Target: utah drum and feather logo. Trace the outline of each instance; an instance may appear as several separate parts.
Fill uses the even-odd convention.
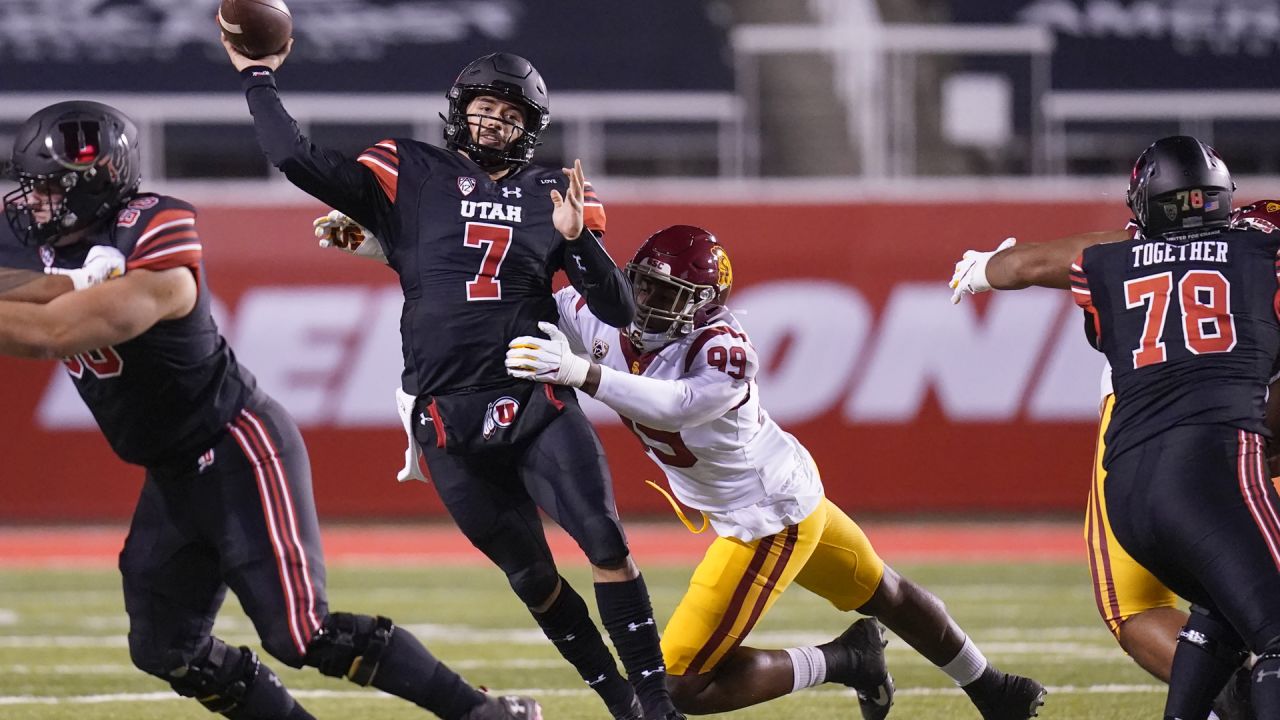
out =
[[[519,402],[509,396],[503,396],[491,402],[488,406],[483,423],[483,436],[486,440],[491,438],[498,429],[510,427],[513,423],[519,411]]]

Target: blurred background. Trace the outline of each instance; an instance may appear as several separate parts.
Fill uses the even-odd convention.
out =
[[[316,142],[354,153],[386,136],[440,141],[444,93],[458,70],[475,56],[504,49],[526,55],[549,83],[553,121],[535,161],[555,165],[580,157],[610,216],[607,246],[621,265],[650,232],[675,223],[701,224],[721,237],[736,267],[733,303],[764,361],[759,383],[767,409],[813,450],[833,498],[856,514],[1074,515],[1082,510],[1089,481],[1101,359],[1083,340],[1079,316],[1065,293],[1030,291],[948,303],[951,266],[967,248],[990,249],[1008,235],[1031,241],[1124,225],[1127,173],[1138,152],[1160,136],[1187,132],[1216,145],[1238,177],[1238,203],[1280,193],[1280,96],[1274,71],[1280,32],[1280,0],[653,0],[626,3],[583,0],[291,0],[297,45],[278,78],[286,105]],[[70,98],[98,99],[123,109],[143,127],[146,188],[195,202],[222,329],[259,381],[298,418],[311,448],[320,514],[330,518],[420,518],[443,512],[432,489],[395,483],[404,445],[391,394],[399,376],[399,292],[390,270],[316,247],[309,222],[325,209],[285,181],[258,152],[238,80],[216,39],[214,0],[0,0],[0,147],[8,148],[16,124],[43,105]],[[0,521],[118,520],[130,513],[142,472],[114,459],[59,366],[0,358]],[[661,477],[614,415],[593,408],[615,472],[623,516],[666,512],[665,501],[641,482]]]

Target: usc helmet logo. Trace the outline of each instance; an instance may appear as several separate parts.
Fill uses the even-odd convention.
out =
[[[733,278],[732,267],[727,253],[721,248],[717,246],[712,251],[716,259],[718,273],[717,284],[721,290],[728,288],[732,284]]]

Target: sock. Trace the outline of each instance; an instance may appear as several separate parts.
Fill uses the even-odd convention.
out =
[[[462,717],[472,708],[485,701],[485,696],[435,657],[409,631],[397,626],[380,658],[371,685],[378,689],[409,701],[432,712],[446,720],[455,720]]]
[[[967,636],[961,648],[953,659],[939,668],[946,674],[959,686],[963,687],[971,684],[980,678],[990,664],[982,653]]]
[[[662,718],[674,710],[666,684],[666,671],[660,645],[660,639],[646,585],[642,576],[637,576],[634,580],[594,584],[601,619],[648,717]]]
[[[792,692],[821,684],[826,681],[827,667],[825,656],[816,646],[803,646],[794,648],[787,648],[783,651],[790,657],[793,668],[793,687]]]
[[[264,717],[281,718],[288,720],[317,720],[293,698],[275,673],[264,664],[259,664],[259,668],[251,686],[246,690],[244,698],[234,710],[226,715],[232,720],[251,720]]]
[[[1242,658],[1237,634],[1230,626],[1194,607],[1190,616],[1179,636],[1173,662],[1171,678],[1164,712],[1166,716],[1178,718],[1203,718],[1211,710],[1213,701],[1240,664]]]
[[[1280,717],[1280,656],[1269,651],[1260,656],[1254,666],[1252,673],[1252,700],[1255,712],[1257,718],[1273,718]]]
[[[589,614],[589,610],[580,595],[561,577],[559,595],[549,608],[541,613],[532,613],[536,621],[564,658],[571,663],[583,679],[602,699],[610,709],[620,709],[630,706],[635,693],[630,684],[618,671],[616,663]]]

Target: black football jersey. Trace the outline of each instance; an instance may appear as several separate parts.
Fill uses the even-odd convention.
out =
[[[550,190],[567,191],[567,181],[559,169],[526,166],[495,182],[471,160],[458,153],[409,139],[384,140],[362,153],[357,160],[372,171],[387,199],[374,223],[390,266],[398,272],[405,299],[401,321],[402,346],[407,374],[416,378],[418,392],[439,394],[510,383],[504,367],[505,349],[511,337],[538,333],[538,321],[555,322],[559,317],[551,291],[552,277],[563,265],[565,239],[553,228]],[[584,214],[587,227],[601,234],[604,230],[604,208],[588,186]]]
[[[144,193],[133,198],[110,223],[83,241],[63,248],[41,247],[45,262],[60,267],[80,267],[93,245],[112,245],[127,256],[127,272],[185,267],[195,273],[199,288],[195,309],[183,318],[159,322],[133,340],[81,354],[64,360],[76,387],[115,452],[125,461],[144,466],[158,466],[187,460],[208,449],[242,407],[256,386],[254,378],[238,365],[225,339],[221,336],[211,314],[211,298],[202,263],[202,249],[193,206],[175,198]]]
[[[1264,418],[1267,389],[1280,349],[1280,322],[1277,317],[1280,234],[1220,228],[1180,237],[1132,240],[1088,247],[1072,267],[1071,288],[1074,299],[1085,311],[1087,336],[1110,361],[1116,402],[1108,432],[1105,462],[1168,428],[1191,424],[1221,424],[1269,437]]]
[[[561,268],[597,316],[617,327],[626,326],[636,310],[629,282],[598,241],[605,231],[605,210],[589,183],[585,188],[583,237],[569,243],[553,228],[551,190],[567,196],[568,180],[560,170],[523,165],[494,182],[486,171],[463,154],[411,139],[388,139],[377,143],[355,157],[315,144],[303,134],[281,103],[271,70],[252,66],[241,73],[259,144],[270,161],[299,188],[375,232],[406,297],[400,322],[404,366],[403,388],[414,395],[460,393],[511,384],[503,363],[508,342],[519,335],[538,334],[538,321],[556,322],[558,314],[551,292],[553,277]]]

